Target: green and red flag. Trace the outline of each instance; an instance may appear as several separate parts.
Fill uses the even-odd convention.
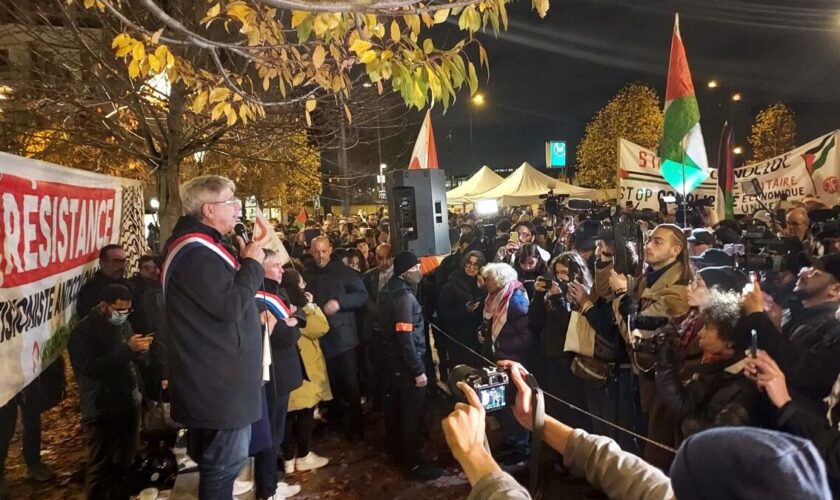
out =
[[[717,169],[718,167],[718,182],[715,206],[718,220],[731,219],[734,217],[733,189],[734,179],[734,142],[732,132],[732,127],[729,122],[725,122],[722,132],[719,147]]]
[[[676,15],[670,57],[665,99],[663,135],[660,142],[659,155],[661,162],[660,170],[663,177],[673,188],[685,196],[709,177],[708,161],[704,142],[700,126],[700,113],[685,51],[679,29],[679,19]]]

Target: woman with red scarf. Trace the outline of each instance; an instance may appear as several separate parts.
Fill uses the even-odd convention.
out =
[[[528,368],[534,356],[537,343],[536,337],[530,329],[528,317],[529,301],[523,285],[517,278],[517,271],[507,264],[501,263],[487,264],[481,272],[488,294],[484,305],[482,326],[479,332],[479,338],[484,356],[495,361],[502,360],[514,360]],[[519,425],[513,416],[510,409],[506,408],[497,414],[501,425],[504,438],[504,444],[499,457],[506,463],[515,464],[525,460],[529,454],[528,431]]]

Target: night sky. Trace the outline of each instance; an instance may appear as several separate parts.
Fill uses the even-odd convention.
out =
[[[450,174],[470,174],[484,164],[497,168],[512,168],[526,160],[538,167],[544,166],[544,143],[551,139],[568,140],[571,162],[588,120],[625,84],[636,81],[651,84],[663,97],[675,11],[680,13],[681,30],[701,108],[701,120],[710,160],[715,159],[722,121],[729,118],[735,123],[736,144],[746,146],[750,123],[760,109],[779,100],[791,106],[797,114],[798,145],[840,126],[840,1],[770,1],[554,0],[546,19],[540,20],[527,1],[519,0],[510,8],[510,29],[497,37],[480,35],[491,60],[489,83],[481,73],[481,90],[488,102],[483,108],[472,110],[474,152],[470,161],[469,99],[466,91],[444,116],[439,105],[432,111],[440,164]],[[459,35],[453,31],[434,35],[450,42]],[[732,92],[740,92],[744,99],[738,104],[729,100]],[[712,78],[721,85],[713,91],[705,85]]]

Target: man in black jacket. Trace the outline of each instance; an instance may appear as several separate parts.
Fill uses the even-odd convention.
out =
[[[182,205],[186,214],[179,219],[166,246],[167,252],[162,274],[169,345],[168,352],[172,417],[189,429],[188,452],[199,465],[199,498],[231,500],[234,481],[246,461],[252,423],[260,419],[262,412],[261,376],[262,344],[260,321],[255,296],[263,281],[263,250],[254,243],[246,244],[239,238],[241,262],[237,261],[222,238],[233,230],[241,211],[241,202],[234,197],[235,183],[221,176],[201,176],[188,181],[181,188]]]
[[[349,438],[354,441],[362,438],[362,417],[356,348],[359,344],[356,321],[355,311],[365,306],[368,296],[361,278],[357,273],[337,260],[331,260],[332,244],[328,238],[321,236],[312,239],[311,251],[315,264],[304,272],[304,278],[308,285],[308,289],[329,320],[330,330],[319,340],[326,362],[332,392],[335,397],[332,407],[334,417],[340,413],[343,406],[349,406],[349,417],[346,429]]]
[[[131,463],[138,448],[139,428],[139,407],[141,400],[138,375],[132,362],[140,359],[140,355],[148,350],[153,337],[135,334],[127,321],[132,305],[132,293],[123,285],[113,284],[102,290],[103,302],[89,313],[71,332],[68,344],[69,355],[78,384],[82,422],[88,454],[85,486],[86,498],[128,499],[129,495],[124,486],[128,467]]]
[[[101,294],[105,287],[111,284],[120,284],[131,288],[128,282],[124,277],[126,265],[126,255],[121,246],[114,244],[109,244],[100,249],[99,256],[99,270],[80,288],[76,306],[76,312],[79,319],[84,318],[102,299]]]
[[[422,422],[428,382],[424,364],[424,357],[426,349],[422,308],[412,292],[412,285],[416,286],[422,277],[419,260],[412,252],[400,252],[394,258],[394,276],[380,292],[378,300],[381,325],[385,341],[385,359],[388,370],[387,378],[386,413],[387,439],[396,460],[403,465],[413,479],[430,480],[441,476],[441,470],[423,464],[420,451],[421,445]]]

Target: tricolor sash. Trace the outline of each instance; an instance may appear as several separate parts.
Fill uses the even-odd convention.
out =
[[[278,319],[286,319],[291,317],[291,311],[287,304],[283,300],[280,296],[269,293],[262,290],[259,290],[256,294],[257,303],[264,306]]]
[[[215,253],[224,260],[227,265],[233,269],[238,270],[240,266],[236,258],[222,245],[214,240],[211,236],[201,233],[188,233],[175,240],[169,245],[167,255],[161,273],[161,282],[164,294],[166,293],[166,286],[178,262],[188,253],[195,248],[204,247],[209,249]]]

